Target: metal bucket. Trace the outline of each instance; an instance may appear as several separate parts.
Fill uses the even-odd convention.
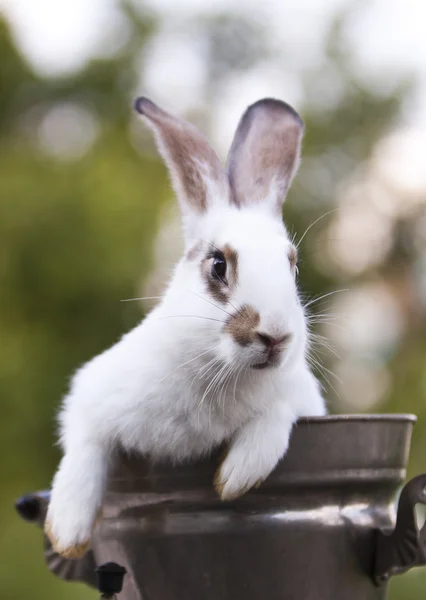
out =
[[[306,600],[377,600],[385,598],[388,577],[426,562],[426,533],[418,530],[414,509],[416,503],[426,503],[426,475],[417,476],[404,489],[400,497],[396,527],[395,495],[405,479],[414,415],[370,415],[365,416],[334,416],[302,419],[295,428],[287,455],[260,488],[233,502],[225,503],[219,500],[212,485],[220,454],[200,463],[181,466],[155,465],[141,458],[116,457],[110,477],[103,519],[94,531],[91,551],[82,559],[74,561],[56,556],[45,539],[45,555],[49,568],[61,577],[96,585],[94,566],[110,561],[123,565],[127,572],[120,600]],[[39,493],[20,498],[17,507],[21,515],[42,525],[49,493]]]

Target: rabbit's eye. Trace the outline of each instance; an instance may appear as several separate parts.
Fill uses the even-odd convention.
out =
[[[224,282],[224,279],[226,275],[227,265],[226,260],[224,256],[221,252],[216,252],[213,257],[212,276]]]

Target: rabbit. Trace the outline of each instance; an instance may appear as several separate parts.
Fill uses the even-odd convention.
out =
[[[129,452],[137,452],[154,461],[170,460],[176,463],[204,457],[224,443],[228,450],[216,473],[214,485],[222,501],[233,500],[263,482],[287,451],[292,427],[299,417],[324,415],[326,410],[319,383],[308,366],[309,339],[307,321],[297,288],[297,252],[282,222],[282,204],[298,167],[304,126],[299,114],[285,102],[267,98],[250,105],[239,122],[225,168],[203,135],[192,125],[165,112],[144,96],[136,100],[135,109],[153,132],[159,150],[167,165],[181,210],[185,250],[159,303],[138,326],[123,336],[114,346],[92,359],[75,373],[59,414],[60,441],[64,454],[54,478],[45,528],[56,552],[75,559],[85,553],[102,506],[112,451],[117,447]]]

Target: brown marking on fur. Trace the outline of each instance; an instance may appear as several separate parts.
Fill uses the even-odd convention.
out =
[[[174,187],[182,203],[183,197],[188,205],[199,214],[207,210],[208,197],[209,193],[208,185],[211,181],[225,198],[229,198],[229,185],[226,173],[218,157],[205,138],[194,126],[167,113],[146,98],[138,98],[135,103],[135,109],[148,120],[148,124],[153,128],[158,142],[159,149],[164,158],[169,169]]]
[[[227,263],[228,275],[227,277],[230,287],[235,287],[238,282],[238,252],[231,247],[230,245],[226,244],[223,249],[223,253],[225,257]]]
[[[51,531],[51,525],[47,520],[44,526],[44,531],[51,543],[53,550],[65,558],[70,559],[79,559],[86,553],[90,546],[90,539],[83,543],[72,546],[65,548],[59,545],[56,538]]]
[[[221,249],[216,249],[223,254],[226,261],[227,267],[225,279],[222,281],[212,275],[212,266],[216,248],[213,244],[209,249],[208,253],[201,263],[201,272],[207,288],[212,297],[219,302],[226,303],[229,297],[231,290],[235,288],[238,282],[238,253],[228,244]]]
[[[208,289],[212,297],[219,302],[225,304],[227,301],[229,296],[223,288],[223,284],[219,281],[214,279],[209,275],[205,279]]]
[[[224,489],[226,485],[227,481],[223,479],[221,473],[223,464],[225,461],[229,453],[229,448],[226,448],[222,456],[220,461],[220,465],[216,471],[213,482],[214,487],[220,497],[222,501],[231,501],[243,495],[253,488],[258,489],[261,485],[264,482],[265,478],[260,479],[252,486],[246,485],[232,494],[224,494]]]
[[[288,256],[290,263],[291,268],[294,272],[295,267],[297,266],[298,256],[297,249],[293,246],[291,246]]]
[[[269,195],[273,185],[275,188],[277,213],[280,214],[283,200],[297,168],[303,131],[303,122],[294,109],[285,103],[274,99],[264,99],[250,106],[240,120],[228,158],[228,173],[231,189],[231,199],[239,208],[243,205],[263,202]]]
[[[198,242],[191,248],[190,248],[186,255],[186,259],[189,261],[195,261],[198,257],[202,249],[202,242]]]
[[[217,470],[216,470],[213,483],[216,490],[222,501],[230,501],[235,499],[243,495],[249,491],[253,487],[257,488],[263,483],[264,479],[259,480],[253,485],[255,486],[246,485],[242,488],[238,490],[233,494],[224,494],[224,490],[227,480],[223,480],[221,473],[223,465],[229,453],[229,447],[226,447],[223,452],[221,456],[220,464]]]
[[[260,319],[259,313],[255,309],[248,305],[246,305],[241,307],[238,312],[227,320],[226,330],[240,346],[246,346],[254,341],[256,334],[256,329],[259,325]]]
[[[201,264],[201,271],[202,277],[206,285],[208,291],[212,298],[220,303],[226,303],[228,299],[229,291],[224,285],[221,281],[213,277],[211,273],[212,261],[212,256],[210,252],[203,260]]]
[[[220,457],[219,466],[215,473],[213,483],[216,490],[220,497],[222,496],[223,488],[226,482],[222,482],[221,475],[221,468],[229,453],[229,447],[225,447]]]
[[[46,520],[44,527],[44,531],[51,543],[53,550],[65,558],[72,559],[78,559],[82,557],[88,550],[90,546],[90,539],[85,542],[72,546],[65,548],[61,547],[52,532],[50,522]],[[102,518],[103,514],[102,507],[97,512],[93,526],[92,530],[99,523]]]
[[[221,479],[221,472],[220,474],[221,468],[216,473],[214,481],[214,486],[219,496],[222,501],[231,501],[236,499],[242,496],[248,492],[253,486],[247,484],[233,493],[232,494],[228,493],[225,494],[224,491],[227,481]]]
[[[185,131],[170,125],[162,129],[163,142],[168,151],[170,168],[175,170],[176,176],[179,182],[177,187],[181,188],[188,202],[197,212],[202,213],[207,210],[208,192],[204,176],[206,176],[214,180],[219,178],[221,165],[216,164],[217,158],[214,153],[208,146],[206,141],[202,139],[200,134],[192,129]],[[201,165],[205,166],[206,174],[201,173]]]
[[[223,499],[222,496],[224,487],[226,482],[222,482],[220,478],[220,469],[218,469],[215,474],[214,481],[213,480],[214,487],[219,496]]]

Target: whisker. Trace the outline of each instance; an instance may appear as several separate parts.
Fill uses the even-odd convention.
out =
[[[190,393],[194,384],[197,380],[201,381],[207,377],[208,372],[214,369],[217,364],[221,361],[221,357],[215,356],[211,359],[197,371],[195,375],[192,379],[191,384],[189,389]]]
[[[207,367],[208,367],[218,359],[218,357],[217,356],[213,356],[213,358],[212,358],[205,363],[197,372],[195,376],[195,379],[199,377]],[[213,346],[212,351],[216,348],[214,347]]]
[[[321,365],[322,368],[333,377],[342,385],[343,385],[343,382],[341,378],[334,373],[329,369],[327,368],[323,365]]]
[[[296,248],[299,249],[300,245],[307,234],[314,225],[327,216],[341,209],[337,208],[336,208],[329,211],[322,215],[318,218],[312,223],[311,223],[305,231],[298,243],[297,242]]]
[[[332,344],[328,342],[328,339],[323,336],[319,334],[311,333],[309,337],[313,340],[320,346],[330,350],[333,350]]]
[[[198,315],[168,315],[170,316],[160,317],[157,319],[161,320],[171,318],[197,318],[211,321],[215,321],[223,324],[226,322],[221,320],[209,317],[206,317]]]
[[[214,370],[218,363],[222,362],[222,357],[218,356],[213,359],[212,364],[208,363],[199,371],[200,378],[205,379],[208,375],[210,371],[214,371]]]
[[[306,315],[308,324],[325,323],[333,324],[337,321],[343,321],[349,324],[350,320],[346,317],[342,315],[327,313],[312,313]]]
[[[213,248],[219,252],[222,252],[222,250],[216,246],[216,245],[209,241],[202,239],[200,240],[207,244],[213,247]]]
[[[211,391],[212,400],[214,401],[218,409],[220,408],[220,395],[223,389],[224,382],[225,382],[228,375],[229,373],[230,368],[229,364],[227,368],[223,373],[221,377],[220,377],[215,386]]]
[[[219,346],[212,346],[203,352],[185,362],[177,366],[158,382],[158,384],[162,383],[165,379],[167,379],[170,375],[184,366],[191,363],[196,360],[200,358],[206,354],[212,351]]]
[[[199,404],[199,408],[200,410],[203,403],[209,392],[215,384],[218,378],[220,378],[225,369],[228,367],[228,363],[225,363],[221,368],[217,374],[213,377],[209,384],[208,384]]]
[[[311,334],[310,337],[312,339],[317,348],[323,348],[334,355],[338,359],[342,358],[340,356],[334,348],[329,344],[327,342],[323,336],[321,336],[317,337],[316,334]]]
[[[152,297],[142,297],[123,299],[119,301],[121,302],[140,301],[145,300],[162,299],[162,296],[154,296]]]
[[[187,290],[199,298],[210,304],[220,310],[232,317],[234,316],[229,312],[223,308],[214,303],[191,290]]]
[[[212,379],[214,379],[218,374],[222,367],[219,367],[219,371],[215,372],[214,372],[217,367],[221,363],[222,359],[221,357],[215,357],[211,363],[210,365],[209,363],[204,367],[202,368],[198,374],[200,380],[206,379],[211,371],[212,373]],[[204,395],[199,404],[199,409],[200,411],[201,407],[203,401]],[[206,371],[203,374],[202,371]]]
[[[312,355],[315,356],[316,360],[316,367],[326,372],[331,376],[335,378],[336,381],[342,385],[343,385],[343,383],[340,377],[339,377],[329,369],[322,364],[320,364],[314,352],[312,352]],[[324,373],[323,374],[325,377]]]
[[[314,312],[307,316],[310,317],[326,317],[336,319],[340,318],[344,318],[343,316],[339,315],[336,313],[331,313],[327,312],[321,313],[314,313]]]
[[[320,320],[316,321],[314,320],[309,323],[309,325],[314,325],[318,324],[321,325],[327,325],[327,326],[336,328],[341,330],[342,331],[347,332],[351,329],[347,326],[343,326],[338,324],[339,323],[332,322],[325,320]]]
[[[330,380],[324,372],[323,370],[323,366],[312,356],[310,358],[311,366],[312,366],[318,370],[324,379],[340,400],[340,395],[337,391],[336,389],[330,381]]]
[[[317,302],[335,294],[349,291],[348,287],[345,289],[335,290],[328,293],[322,295],[307,302],[304,306],[305,309],[312,305],[317,303]]]
[[[207,375],[207,373],[214,369],[221,361],[221,357],[217,356],[211,360],[206,363],[195,376],[191,384],[191,388],[196,379],[200,379],[200,380],[204,379]],[[198,424],[200,424],[200,416],[204,395],[203,397],[198,405],[197,410]],[[217,373],[212,376],[215,377]],[[202,372],[205,371],[205,373]]]
[[[233,400],[234,406],[236,403],[236,389],[238,380],[243,371],[245,367],[245,365],[241,365],[237,372],[234,384],[233,393]]]
[[[242,314],[242,310],[241,306],[240,308],[237,307],[228,299],[229,304],[235,309],[238,314],[242,315],[243,313]],[[233,316],[235,316],[234,314]]]
[[[218,406],[219,406],[219,398],[218,393],[221,388],[222,384],[226,378],[230,368],[231,368],[229,364],[227,364],[226,367],[221,373],[220,377],[216,380],[215,384],[210,391],[210,395],[212,396],[212,400],[215,401]]]
[[[222,386],[222,390],[220,391],[219,398],[219,403],[218,401],[219,407],[222,403],[222,410],[223,418],[225,415],[225,408],[226,394],[233,375],[235,372],[234,368],[233,368],[232,364],[231,364],[227,374],[225,375]],[[222,401],[223,398],[223,403]]]
[[[337,319],[332,319],[329,317],[323,317],[313,314],[309,315],[306,315],[306,319],[308,326],[312,326],[318,324],[335,321]]]

